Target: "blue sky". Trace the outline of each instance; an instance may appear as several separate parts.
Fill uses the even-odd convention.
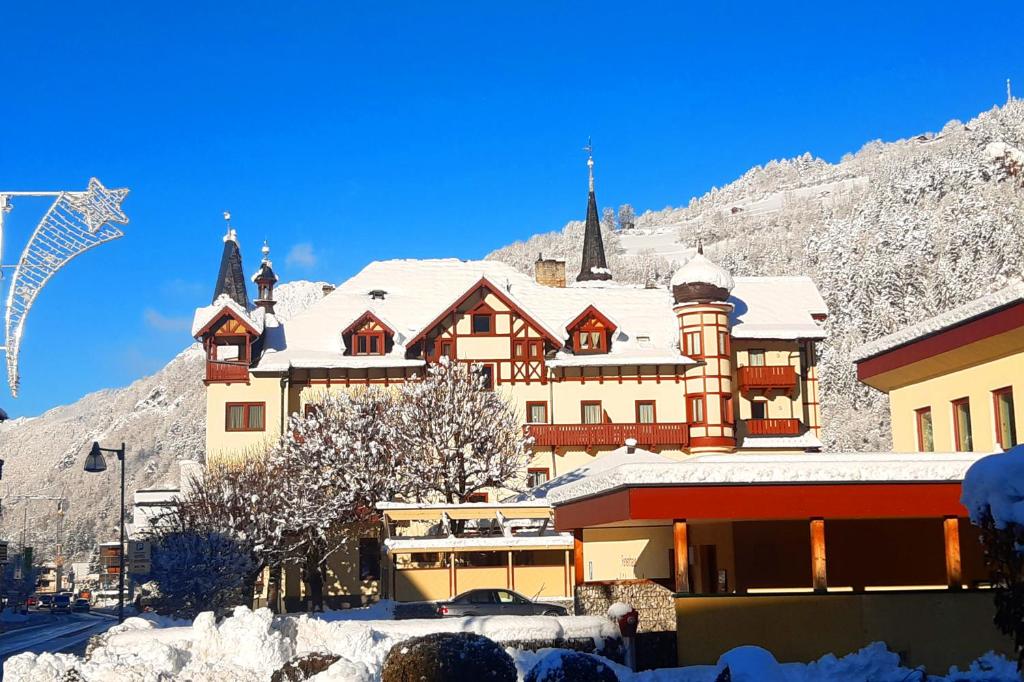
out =
[[[208,304],[221,248],[222,211],[230,208],[241,237],[247,271],[256,269],[259,243],[268,237],[282,279],[313,278],[341,281],[372,259],[420,256],[480,257],[494,248],[582,217],[585,206],[584,141],[594,136],[600,205],[631,203],[640,210],[679,204],[734,179],[752,165],[809,151],[831,161],[875,138],[892,139],[939,128],[950,118],[966,119],[1004,100],[1004,78],[1015,78],[1024,92],[1024,43],[1012,38],[1024,19],[1022,3],[873,3],[529,3],[404,3],[276,2],[47,4],[17,2],[5,4],[0,97],[0,189],[75,189],[95,175],[109,186],[129,186],[127,237],[84,255],[52,280],[28,319],[22,362],[22,397],[0,401],[12,415],[32,415],[103,387],[123,385],[160,367],[189,342],[188,321],[195,306]],[[12,262],[45,205],[22,200],[10,216],[3,263]]]

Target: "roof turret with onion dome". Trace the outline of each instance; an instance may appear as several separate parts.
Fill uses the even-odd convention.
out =
[[[734,280],[729,272],[706,257],[703,252],[702,243],[698,241],[696,255],[674,273],[671,284],[675,304],[706,301],[727,301],[734,286]]]

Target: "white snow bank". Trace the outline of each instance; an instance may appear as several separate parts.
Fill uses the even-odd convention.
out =
[[[616,602],[610,606],[607,612],[609,619],[616,619],[626,615],[632,611],[633,607],[629,604],[621,602]]]
[[[972,523],[979,524],[987,517],[991,516],[997,528],[1004,528],[1011,523],[1024,525],[1024,445],[1019,445],[1006,452],[990,455],[975,462],[966,472],[962,486],[961,502],[968,509]]]

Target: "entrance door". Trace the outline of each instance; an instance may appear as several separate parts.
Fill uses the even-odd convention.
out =
[[[710,594],[719,592],[719,581],[717,559],[717,549],[715,545],[699,545],[697,549],[699,583],[697,587],[697,592],[703,594]]]

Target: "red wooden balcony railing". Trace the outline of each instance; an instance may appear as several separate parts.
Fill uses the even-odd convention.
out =
[[[633,438],[642,446],[675,445],[681,447],[688,445],[689,439],[688,423],[606,423],[604,424],[530,424],[525,427],[534,438],[534,445],[539,446],[622,446],[626,439]]]
[[[784,418],[769,418],[767,419],[750,419],[745,422],[748,434],[757,436],[762,435],[782,435],[786,436],[795,435],[800,435],[802,431],[802,427],[801,423],[798,419]]]
[[[247,363],[219,361],[208,360],[206,367],[206,382],[213,382],[240,381],[247,381],[249,377],[249,368]]]
[[[791,389],[797,386],[797,378],[795,367],[787,365],[788,366],[751,366],[739,367],[737,371],[737,378],[740,390],[745,391],[753,389]]]

